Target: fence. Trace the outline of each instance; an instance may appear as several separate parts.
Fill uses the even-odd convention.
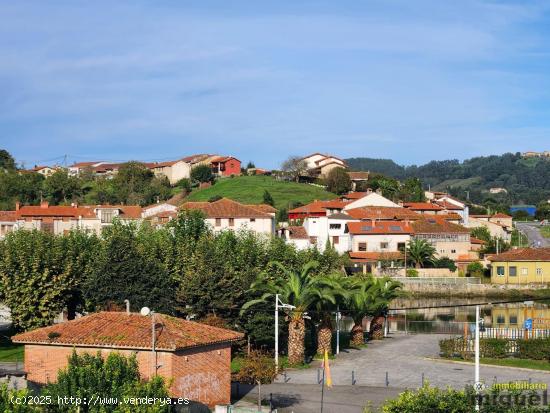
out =
[[[449,284],[456,285],[477,284],[481,284],[481,279],[476,277],[392,277],[405,285],[412,285],[439,284]]]
[[[514,340],[519,339],[550,338],[550,330],[546,329],[542,329],[526,330],[522,329],[500,328],[486,328],[485,331],[480,331],[480,338],[506,338]]]

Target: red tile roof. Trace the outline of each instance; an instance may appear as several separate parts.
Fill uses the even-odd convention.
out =
[[[189,202],[185,203],[180,207],[183,209],[195,209],[200,210],[205,213],[207,217],[212,218],[272,218],[272,216],[267,213],[257,209],[257,206],[252,207],[232,200],[227,198],[223,198],[214,202]]]
[[[435,201],[435,203],[444,209],[451,210],[463,210],[464,208],[458,206],[447,201],[443,200],[437,200],[439,201]]]
[[[247,207],[250,207],[258,210],[261,212],[267,213],[269,214],[276,213],[277,211],[277,209],[270,205],[266,204],[246,204]]]
[[[420,211],[424,210],[435,211],[439,211],[443,210],[443,208],[436,204],[427,202],[405,202],[407,203],[403,203],[403,207],[413,210],[417,210]]]
[[[436,215],[431,215],[426,217],[412,223],[414,229],[414,233],[419,234],[449,233],[454,234],[469,234],[471,229],[459,225],[448,222],[448,220],[440,218]]]
[[[347,223],[348,232],[354,235],[368,235],[375,234],[373,235],[386,234],[409,234],[413,233],[412,227],[401,221],[378,221],[373,224],[370,222],[351,222]]]
[[[369,261],[392,260],[399,260],[405,258],[401,252],[349,252],[350,258],[355,261]]]
[[[50,206],[46,207],[36,206],[22,206],[16,213],[18,219],[46,217],[69,217],[76,218],[80,217],[85,218],[95,218],[96,216],[92,208],[85,206]]]
[[[370,193],[366,192],[350,192],[339,197],[342,199],[351,199],[355,200],[360,199],[368,195]]]
[[[17,218],[16,211],[0,211],[0,221],[3,222],[15,222]]]
[[[545,248],[530,248],[512,249],[497,255],[495,254],[488,257],[489,261],[550,261],[550,246]]]
[[[99,312],[63,323],[26,332],[12,337],[12,341],[16,343],[97,347],[147,349],[152,349],[152,331],[151,318],[134,313],[116,312]],[[156,328],[156,349],[167,351],[176,351],[181,349],[204,346],[216,343],[237,341],[242,338],[244,334],[228,330],[161,314],[155,314]]]
[[[289,235],[290,239],[309,239],[309,237],[306,230],[303,226],[289,226],[285,228],[289,231]]]
[[[498,213],[494,215],[493,214],[493,218],[511,218],[513,217],[503,213]]]
[[[477,238],[471,236],[470,238],[470,242],[473,244],[478,244],[482,245],[487,243],[486,242]]]
[[[420,214],[405,208],[397,207],[382,207],[372,206],[370,207],[365,207],[350,209],[345,211],[347,214],[356,219],[367,220],[371,219],[384,220],[402,220],[407,219],[416,220],[422,217]]]
[[[295,208],[287,212],[294,214],[300,213],[305,214],[309,214],[320,213],[325,214],[327,209],[343,209],[349,202],[338,200],[325,200],[321,201],[317,200],[306,205]]]

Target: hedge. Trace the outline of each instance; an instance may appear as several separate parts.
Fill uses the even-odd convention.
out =
[[[490,358],[505,358],[511,356],[524,359],[543,360],[550,360],[550,338],[539,339],[515,340],[489,338],[485,339],[480,339],[480,356]],[[448,358],[457,357],[466,358],[472,358],[474,349],[473,340],[469,342],[462,338],[451,338],[449,339],[440,340],[439,344],[440,348],[440,356]]]
[[[550,338],[545,338],[543,339],[517,340],[517,353],[516,357],[521,358],[527,359],[542,360],[550,360]]]

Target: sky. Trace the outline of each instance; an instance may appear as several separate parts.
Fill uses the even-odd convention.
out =
[[[321,152],[343,157],[391,158],[401,164],[419,164],[435,159],[466,159],[474,156],[531,150],[550,150],[550,1],[522,1],[442,0],[316,1],[285,0],[269,1],[142,1],[14,1],[0,0],[0,148],[5,148],[26,166],[67,162],[91,160],[121,161],[130,160],[157,161],[177,159],[197,152],[231,155],[260,167],[276,168],[289,156]]]

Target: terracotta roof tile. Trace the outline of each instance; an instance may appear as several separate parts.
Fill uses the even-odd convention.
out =
[[[203,211],[208,218],[272,218],[272,216],[253,207],[245,205],[227,198],[223,198],[214,202],[191,202],[185,203],[180,207],[183,209],[195,209]]]
[[[351,222],[347,223],[348,232],[354,235],[386,234],[409,234],[413,233],[412,226],[400,221],[376,221],[373,226],[371,222]]]
[[[3,222],[15,222],[17,218],[16,211],[0,211],[0,221]]]
[[[435,201],[435,203],[444,209],[451,210],[463,210],[464,208],[458,206],[447,201],[443,200],[437,200],[439,201]]]
[[[326,209],[344,209],[342,208],[350,202],[339,200],[325,200],[321,201],[317,200],[306,205],[300,206],[287,212],[295,214],[298,213],[308,214],[319,213],[326,213]]]
[[[120,348],[151,349],[152,336],[151,319],[135,313],[115,312],[99,312],[74,320],[63,323],[26,332],[12,337],[14,343],[81,346]],[[244,334],[228,330],[161,314],[155,314],[157,336],[155,349],[169,351],[174,351],[185,348],[198,347],[221,342],[231,342],[242,338]],[[57,333],[57,337],[50,333]]]
[[[415,221],[412,225],[414,229],[414,233],[419,234],[447,233],[455,234],[460,233],[469,234],[471,229],[459,225],[448,222],[448,220],[440,218],[436,215],[431,216]]]
[[[403,203],[403,207],[413,210],[419,210],[440,211],[444,209],[440,206],[436,204],[427,202],[405,202],[407,203]]]
[[[491,261],[550,261],[550,246],[545,248],[529,248],[513,249],[497,255],[492,255],[487,258]]]
[[[22,206],[16,213],[18,219],[46,217],[69,217],[76,218],[80,217],[85,218],[95,218],[96,216],[94,210],[87,206],[49,206],[46,208],[39,206]]]
[[[349,255],[352,260],[365,261],[393,260],[399,260],[404,258],[402,252],[349,252]]]
[[[493,214],[493,218],[508,218],[508,219],[512,218],[512,216],[502,213],[498,213],[494,215]]]
[[[270,205],[266,204],[244,204],[248,207],[250,207],[259,210],[260,212],[269,213],[276,213],[277,211],[277,209]]]
[[[416,220],[421,218],[421,215],[413,211],[411,211],[405,208],[397,207],[382,207],[373,206],[369,207],[365,207],[346,210],[347,214],[356,219],[367,220],[371,219],[384,220],[402,220],[407,219]]]
[[[368,195],[370,193],[366,192],[350,192],[339,197],[342,199],[351,199],[355,200],[360,199]]]
[[[303,226],[289,226],[285,228],[289,231],[289,235],[290,239],[309,239],[309,237],[306,230]]]

